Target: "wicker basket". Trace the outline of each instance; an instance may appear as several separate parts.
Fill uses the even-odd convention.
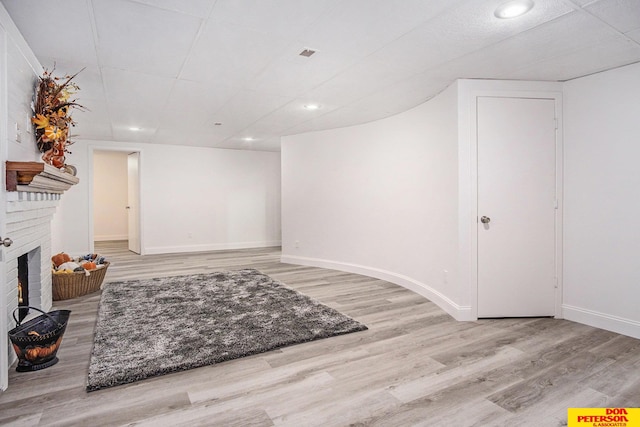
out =
[[[80,272],[57,274],[52,274],[52,292],[54,301],[70,299],[98,291],[104,279],[109,263],[105,262],[104,267],[95,270],[91,270],[89,275],[86,275],[85,272]]]

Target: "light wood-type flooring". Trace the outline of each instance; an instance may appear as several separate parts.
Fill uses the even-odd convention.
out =
[[[545,318],[497,319],[458,323],[431,302],[397,285],[360,275],[279,263],[279,248],[224,251],[193,254],[139,256],[128,252],[122,242],[97,245],[97,250],[112,262],[106,280],[167,276],[245,267],[255,268],[320,301],[366,324],[370,330],[293,346],[250,357],[89,393],[84,390],[100,293],[55,303],[55,307],[73,310],[60,351],[58,365],[36,372],[18,373],[11,369],[8,390],[0,395],[0,425],[31,426],[39,425],[74,426],[132,425],[153,426],[390,426],[566,426],[567,407],[640,407],[640,340],[568,321]]]

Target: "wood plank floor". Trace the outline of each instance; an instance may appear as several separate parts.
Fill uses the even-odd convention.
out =
[[[113,426],[117,425],[168,426],[349,426],[566,426],[567,407],[640,407],[640,340],[566,321],[543,318],[482,320],[477,322],[456,322],[431,302],[398,286],[377,279],[335,271],[280,263],[278,248],[226,251],[178,255],[139,256],[128,252],[122,242],[97,245],[97,250],[112,262],[106,280],[155,277],[246,267],[257,269],[366,324],[370,330],[293,346],[254,356],[86,394],[85,384],[100,294],[55,303],[55,307],[73,310],[59,355],[60,363],[48,369],[26,373],[10,372],[9,389],[0,395],[0,425],[31,426]]]

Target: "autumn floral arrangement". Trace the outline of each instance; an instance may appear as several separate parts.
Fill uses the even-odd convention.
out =
[[[84,110],[84,107],[77,103],[72,97],[80,88],[73,80],[78,73],[61,77],[53,77],[53,71],[45,70],[37,85],[34,103],[34,115],[31,120],[35,127],[37,147],[43,154],[42,158],[45,163],[50,164],[57,168],[63,168],[65,164],[65,153],[70,153],[67,147],[73,143],[70,139],[70,128],[76,125],[71,116],[71,109],[76,108]]]

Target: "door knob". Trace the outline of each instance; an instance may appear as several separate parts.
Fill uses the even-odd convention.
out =
[[[6,247],[8,247],[12,245],[13,243],[13,241],[9,238],[5,238],[1,240],[1,244]]]
[[[491,221],[490,217],[484,216],[483,215],[480,219],[480,220],[483,224],[487,224]]]

